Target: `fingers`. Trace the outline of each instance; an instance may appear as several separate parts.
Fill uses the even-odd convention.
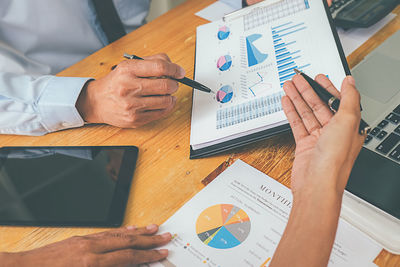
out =
[[[339,111],[341,110],[346,112],[356,114],[354,115],[360,116],[361,111],[360,110],[360,95],[355,86],[355,82],[353,77],[351,76],[347,76],[344,80],[342,84],[341,95],[341,102],[340,106]]]
[[[320,74],[315,77],[315,81],[316,81],[329,92],[336,97],[340,99],[340,93],[332,83],[326,76],[327,75]]]
[[[139,110],[143,111],[156,110],[173,109],[176,103],[176,97],[174,96],[151,96],[149,97],[142,97],[141,100],[141,105],[144,107]]]
[[[324,103],[311,87],[309,83],[300,75],[295,75],[292,80],[295,86],[305,101],[308,105],[313,111],[315,116],[321,125],[324,126],[329,122],[333,115],[331,111],[328,106]]]
[[[125,97],[129,95],[134,96],[158,96],[169,95],[173,94],[178,91],[179,86],[178,82],[174,80],[170,79],[162,78],[145,78],[129,77],[125,76],[119,78],[119,85],[120,89],[116,90],[121,97]]]
[[[122,227],[117,229],[101,232],[89,235],[87,236],[92,237],[102,237],[107,234],[114,234],[127,233],[125,232],[130,231],[133,233],[143,235],[151,235],[156,234],[159,228],[156,224],[152,224],[145,227],[138,228],[135,226]]]
[[[252,5],[262,1],[263,0],[246,0],[248,5]]]
[[[309,135],[304,125],[293,104],[288,96],[283,96],[281,102],[282,100],[282,105],[285,113],[292,129],[293,135],[295,139],[296,143],[303,138]]]
[[[121,250],[108,253],[100,256],[99,262],[101,262],[103,266],[117,266],[117,267],[121,266],[133,265],[135,266],[141,264],[155,262],[165,259],[168,255],[168,250],[163,249],[161,250],[152,250],[148,251],[140,250],[124,249],[126,250]]]
[[[161,235],[143,235],[132,233],[120,233],[118,234],[106,234],[97,245],[98,245],[98,249],[102,251],[100,252],[113,251],[119,249],[131,248],[140,249],[152,249],[166,244],[170,241],[172,237],[170,233],[165,233]]]
[[[173,94],[177,91],[179,86],[178,82],[170,79],[145,79],[141,78],[143,79],[137,79],[137,80],[141,85],[141,90],[140,94],[143,96],[167,95]]]
[[[167,61],[163,59],[153,59],[149,60],[126,60],[120,63],[116,69],[116,70],[138,77],[159,77],[166,76],[175,78],[180,79],[185,76],[185,72],[183,68],[176,64]]]
[[[148,60],[159,59],[164,60],[170,62],[171,62],[171,61],[168,55],[164,53],[160,53],[158,54],[153,55],[149,56],[143,58],[146,60]]]
[[[284,84],[283,88],[286,94],[290,99],[294,106],[297,112],[302,120],[305,127],[310,134],[315,131],[321,128],[321,126],[319,122],[310,108],[299,93],[299,92],[295,85],[292,81],[289,81]]]
[[[167,244],[171,239],[171,233],[166,233],[159,235],[155,235],[159,227],[156,227],[152,229],[144,228],[131,230],[126,228],[123,228],[116,230],[104,232],[96,235],[88,236],[93,242],[93,246],[94,252],[101,253],[123,249],[131,248],[138,249],[151,249]]]

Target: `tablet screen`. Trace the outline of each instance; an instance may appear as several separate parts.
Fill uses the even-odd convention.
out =
[[[41,147],[37,148],[0,148],[0,224],[14,225],[99,226],[116,226],[121,224],[128,195],[137,155],[137,149],[133,147]]]

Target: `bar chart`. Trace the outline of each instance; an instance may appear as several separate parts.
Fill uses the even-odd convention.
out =
[[[307,29],[307,27],[304,22],[296,23],[288,22],[271,28],[275,54],[280,85],[282,87],[284,83],[292,78],[295,74],[294,69],[296,68],[302,70],[310,66],[310,64],[304,61],[302,57],[303,52],[302,47],[297,40],[301,38],[296,38],[297,34]]]
[[[281,111],[282,111],[281,99],[285,92],[279,92],[267,96],[256,98],[256,99],[239,104],[220,109],[217,112],[216,128],[220,129],[262,117]]]

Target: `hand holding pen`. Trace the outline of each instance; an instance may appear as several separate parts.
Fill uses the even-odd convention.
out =
[[[333,190],[338,193],[343,192],[352,166],[366,138],[358,132],[361,117],[360,104],[360,96],[354,85],[354,79],[350,76],[343,81],[340,93],[325,75],[318,75],[315,80],[325,88],[333,95],[342,99],[338,113],[333,114],[329,107],[325,104],[301,75],[295,75],[292,80],[285,83],[283,88],[286,94],[282,99],[283,108],[291,127],[296,144],[296,156],[292,171],[291,189],[296,193],[311,192],[325,190]]]
[[[300,245],[309,242],[313,242],[313,248],[322,248],[322,251],[329,252],[334,241],[344,191],[354,163],[362,147],[365,138],[357,132],[361,117],[360,106],[360,96],[354,85],[354,80],[350,77],[345,78],[340,94],[325,75],[318,75],[315,80],[335,96],[340,96],[341,104],[338,111],[334,116],[329,108],[318,96],[311,87],[301,75],[295,75],[292,80],[284,84],[284,90],[286,94],[282,99],[282,105],[291,127],[296,143],[296,148],[290,182],[293,195],[293,206],[288,224],[272,260],[271,264],[287,263],[287,252],[289,247],[292,258],[299,259],[310,250],[303,247],[293,246],[293,234]],[[325,253],[326,263],[323,257],[315,258],[312,265],[326,265],[330,253]],[[310,233],[321,235],[325,238],[310,238]]]
[[[304,73],[296,69],[294,69],[295,72],[303,77],[309,84],[314,91],[326,105],[328,105],[331,110],[335,113],[338,112],[340,106],[340,102],[339,98],[333,95],[318,83]],[[371,130],[371,127],[362,119],[360,119],[359,132],[362,135],[368,134]],[[354,81],[352,77],[350,78]],[[361,110],[361,106],[360,104],[360,108]]]
[[[147,57],[146,60],[126,60],[118,64],[116,68],[105,76],[95,80],[88,81],[83,88],[79,96],[76,106],[82,118],[89,123],[103,123],[123,128],[136,128],[165,117],[172,113],[177,100],[173,94],[178,90],[179,84],[173,79],[181,79],[185,77],[185,72],[183,68],[176,64],[172,63],[168,56],[164,54],[159,54]],[[169,78],[158,78],[160,77],[171,77]]]
[[[215,95],[215,92],[206,86],[200,83],[190,79],[186,77],[180,78],[182,79],[178,79],[171,77],[167,77],[169,78],[177,81],[188,86],[201,91],[208,93],[214,93]],[[144,59],[138,56],[125,53],[124,56],[125,58],[129,59],[144,60]]]

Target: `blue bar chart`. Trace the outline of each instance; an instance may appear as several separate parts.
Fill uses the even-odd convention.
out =
[[[216,129],[219,129],[242,123],[251,120],[266,116],[277,112],[282,111],[281,99],[284,94],[283,92],[279,92],[266,96],[262,97],[236,105],[234,105],[224,108],[218,110],[217,112]]]
[[[296,34],[307,29],[307,27],[304,22],[298,23],[288,22],[271,28],[275,54],[280,85],[282,87],[284,83],[292,78],[295,74],[294,69],[296,68],[302,70],[310,66],[310,64],[303,61],[302,56],[303,52],[301,48],[296,39]]]

